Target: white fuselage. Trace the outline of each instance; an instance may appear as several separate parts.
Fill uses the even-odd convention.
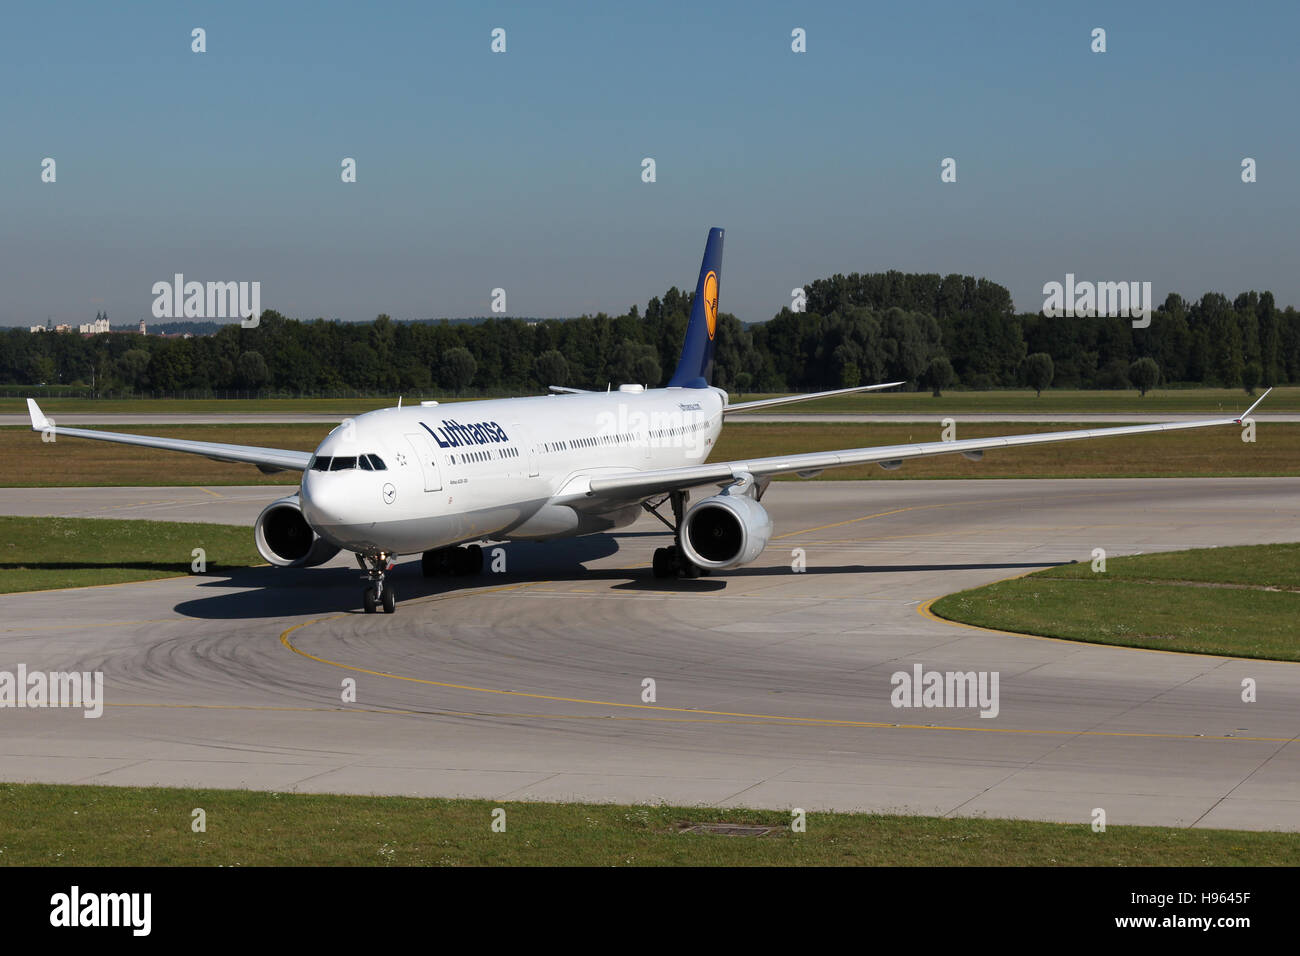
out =
[[[365,553],[411,554],[477,540],[535,540],[591,533],[630,524],[641,511],[637,501],[578,508],[552,503],[554,496],[590,478],[702,463],[709,456],[721,430],[726,393],[716,388],[630,390],[386,408],[343,422],[323,440],[301,482],[302,513],[318,534],[344,549]]]

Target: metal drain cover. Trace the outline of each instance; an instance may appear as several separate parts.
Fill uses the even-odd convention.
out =
[[[755,837],[763,837],[783,829],[782,827],[747,824],[709,823],[688,823],[681,826],[680,832],[705,833],[734,836]]]

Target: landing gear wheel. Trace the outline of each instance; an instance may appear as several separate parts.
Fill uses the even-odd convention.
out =
[[[695,578],[700,575],[701,569],[689,560],[678,545],[673,545],[665,549],[665,561],[669,576],[675,576],[681,578]]]
[[[669,548],[656,548],[653,554],[652,565],[654,577],[659,578],[665,578],[672,577],[674,573]]]
[[[674,533],[674,545],[656,549],[653,554],[652,565],[654,576],[658,578],[696,578],[710,575],[712,570],[699,567],[685,556],[680,545],[683,517],[689,497],[688,493],[683,491],[676,491],[652,504],[647,501],[641,506],[656,517]],[[658,510],[666,501],[670,501],[674,519],[670,522]]]
[[[483,567],[483,554],[481,546],[471,545],[452,549],[450,554],[453,573],[459,576],[468,576],[475,575],[481,572]]]
[[[364,570],[363,608],[366,614],[374,614],[381,603],[386,613],[393,613],[395,606],[395,596],[386,585],[386,573],[393,568],[392,554],[384,552],[376,554],[358,554],[358,561]]]
[[[428,578],[437,576],[443,569],[442,557],[440,551],[436,550],[432,550],[423,552],[421,558],[421,570],[424,577]]]

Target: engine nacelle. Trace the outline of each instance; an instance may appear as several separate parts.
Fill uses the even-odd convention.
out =
[[[319,565],[333,558],[340,549],[317,535],[302,514],[298,494],[277,500],[266,506],[257,518],[254,529],[257,549],[268,562],[279,567],[309,567]]]
[[[701,568],[726,569],[749,563],[756,559],[766,546],[773,531],[771,519],[757,500],[744,494],[732,495],[723,494],[701,500],[688,510],[682,522],[680,545],[686,557]]]

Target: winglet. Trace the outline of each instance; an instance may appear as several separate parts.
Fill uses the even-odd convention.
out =
[[[27,403],[31,420],[31,426],[33,431],[43,431],[51,426],[51,424],[42,412],[34,399],[28,398]]]
[[[1241,416],[1236,419],[1236,423],[1240,423],[1248,417],[1264,400],[1272,390],[1272,387],[1271,387],[1265,391]]]

